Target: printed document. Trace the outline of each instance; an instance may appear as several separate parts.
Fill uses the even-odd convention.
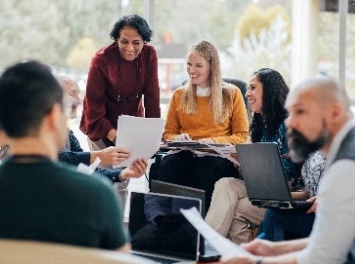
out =
[[[129,166],[135,159],[142,158],[149,159],[159,150],[162,138],[165,122],[165,120],[161,118],[148,118],[136,117],[125,115],[121,115],[118,120],[116,142],[116,146],[126,148],[131,152],[131,156],[127,160],[115,166],[115,168]]]
[[[186,218],[197,230],[220,254],[223,261],[230,259],[237,256],[244,255],[249,255],[251,254],[238,245],[225,238],[218,233],[211,227],[202,219],[201,215],[195,207],[188,209],[180,209],[181,212]]]

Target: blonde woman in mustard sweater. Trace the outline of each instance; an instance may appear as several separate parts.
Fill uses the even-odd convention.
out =
[[[174,92],[170,103],[165,126],[164,140],[197,140],[209,143],[227,143],[234,144],[246,142],[248,138],[248,122],[246,109],[243,97],[239,89],[231,84],[222,82],[219,56],[216,48],[212,43],[202,40],[193,45],[187,53],[187,72],[189,76],[188,82]],[[159,180],[206,190],[206,206],[208,209],[215,182],[223,177],[237,177],[238,173],[232,162],[224,158],[213,156],[198,156],[192,151],[182,151],[168,155],[163,160],[157,174]]]

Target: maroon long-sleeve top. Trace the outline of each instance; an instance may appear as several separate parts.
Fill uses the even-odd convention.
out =
[[[142,117],[160,117],[160,92],[158,78],[158,68],[157,53],[153,46],[145,44],[138,57],[132,61],[128,61],[122,58],[119,52],[118,46],[115,42],[109,46],[101,49],[96,53],[92,59],[88,75],[86,90],[86,94],[84,98],[82,118],[80,125],[80,129],[92,140],[106,139],[108,132],[112,129],[117,129],[117,120],[120,115],[128,115]],[[142,102],[144,97],[144,106]]]

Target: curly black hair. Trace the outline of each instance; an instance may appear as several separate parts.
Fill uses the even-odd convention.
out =
[[[260,142],[264,126],[266,125],[267,136],[272,137],[277,131],[282,122],[287,118],[288,114],[284,106],[288,92],[289,92],[289,88],[282,76],[278,71],[268,68],[262,68],[252,74],[252,76],[256,76],[259,81],[263,84],[263,88],[262,105],[261,113],[254,113],[252,119],[250,127],[250,131],[251,137],[252,142]]]
[[[111,38],[117,41],[120,36],[120,31],[125,27],[130,27],[136,29],[142,38],[145,43],[150,42],[153,35],[153,33],[145,19],[139,16],[139,15],[134,14],[132,15],[127,15],[120,18],[115,24],[110,34]]]

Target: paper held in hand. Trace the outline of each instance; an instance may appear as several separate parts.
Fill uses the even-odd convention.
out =
[[[197,230],[220,254],[223,261],[230,259],[236,256],[249,255],[251,254],[238,245],[225,238],[218,233],[203,220],[200,214],[195,207],[188,209],[180,209],[180,211],[185,217]]]
[[[116,142],[116,146],[121,147],[128,149],[131,153],[131,155],[128,159],[117,165],[113,168],[129,166],[135,159],[142,158],[149,159],[159,150],[163,132],[165,120],[161,118],[148,118],[136,117],[125,115],[121,115],[118,120]]]

